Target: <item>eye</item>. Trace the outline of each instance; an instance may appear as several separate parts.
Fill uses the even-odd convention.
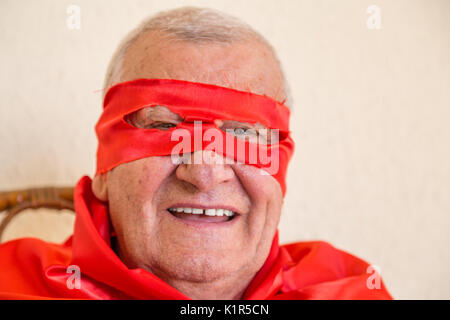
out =
[[[234,132],[232,133],[237,136],[244,136],[242,137],[248,136],[246,137],[253,136],[258,136],[258,132],[255,130],[251,128],[249,128],[237,127],[239,128],[227,129]]]
[[[178,114],[174,113],[167,108],[163,106],[152,106],[150,107],[145,107],[129,114],[125,116],[124,120],[131,125],[137,128],[146,129],[156,129],[165,131],[177,126],[176,125],[183,120]]]
[[[161,122],[157,121],[159,122],[154,122],[146,125],[144,128],[147,129],[154,128],[162,130],[167,130],[171,128],[176,127],[176,124],[174,123],[165,122]]]
[[[258,123],[254,124],[243,122],[236,121],[232,120],[220,120],[215,124],[222,130],[234,136],[239,139],[246,140],[253,143],[266,144],[271,144],[271,129],[268,129],[264,126]]]

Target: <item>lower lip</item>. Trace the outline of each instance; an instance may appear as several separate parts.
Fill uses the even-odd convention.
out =
[[[184,219],[177,217],[171,213],[167,210],[165,210],[168,215],[175,220],[179,222],[181,222],[187,225],[199,228],[205,228],[226,227],[230,227],[235,224],[237,220],[239,220],[240,216],[236,215],[230,220],[225,221],[221,222],[214,222],[198,220],[194,220]]]

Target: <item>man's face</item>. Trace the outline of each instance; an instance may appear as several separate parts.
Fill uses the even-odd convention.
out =
[[[108,200],[112,224],[117,234],[119,255],[128,266],[144,268],[170,283],[171,279],[186,281],[217,281],[229,277],[246,279],[258,271],[267,257],[279,220],[282,204],[282,193],[279,183],[271,176],[260,174],[260,170],[253,166],[244,164],[218,164],[205,161],[200,164],[174,164],[170,156],[154,156],[122,164],[107,173],[106,177],[97,176],[94,180],[94,191],[98,197]],[[277,63],[268,49],[257,41],[228,44],[194,44],[185,42],[163,40],[155,33],[140,37],[129,49],[124,60],[120,82],[140,78],[165,78],[207,83],[265,95],[280,101],[285,98],[282,86],[282,76]],[[164,107],[157,107],[145,116],[146,123],[162,130],[180,121],[179,116]],[[225,209],[235,212],[233,217],[214,217],[189,213],[175,213],[176,208]],[[100,184],[106,192],[102,196],[98,190]],[[206,159],[210,154],[203,153]],[[230,122],[229,127],[236,125]]]

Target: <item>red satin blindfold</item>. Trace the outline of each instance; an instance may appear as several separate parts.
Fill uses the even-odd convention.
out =
[[[99,141],[97,153],[97,174],[106,172],[120,164],[152,156],[165,156],[190,153],[200,150],[212,150],[223,157],[263,169],[265,173],[273,176],[279,182],[284,196],[286,189],[285,177],[288,163],[294,150],[294,144],[289,132],[289,109],[284,105],[268,97],[218,86],[177,80],[161,79],[140,79],[118,84],[109,89],[104,99],[103,112],[96,126],[96,131]],[[156,128],[147,129],[134,127],[125,120],[126,116],[145,107],[162,106],[179,115],[184,120],[165,132]],[[214,120],[231,120],[252,123],[259,123],[270,129],[276,129],[279,133],[278,141],[271,144],[263,144],[240,139],[216,127]]]

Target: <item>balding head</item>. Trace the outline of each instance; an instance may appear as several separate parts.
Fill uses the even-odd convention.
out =
[[[105,80],[105,91],[114,84],[139,78],[162,78],[183,80],[213,84],[258,94],[264,94],[279,101],[285,101],[289,107],[291,101],[288,86],[275,52],[268,42],[248,25],[231,16],[226,15],[215,10],[187,7],[160,13],[146,20],[137,28],[128,34],[119,46],[110,63]]]

